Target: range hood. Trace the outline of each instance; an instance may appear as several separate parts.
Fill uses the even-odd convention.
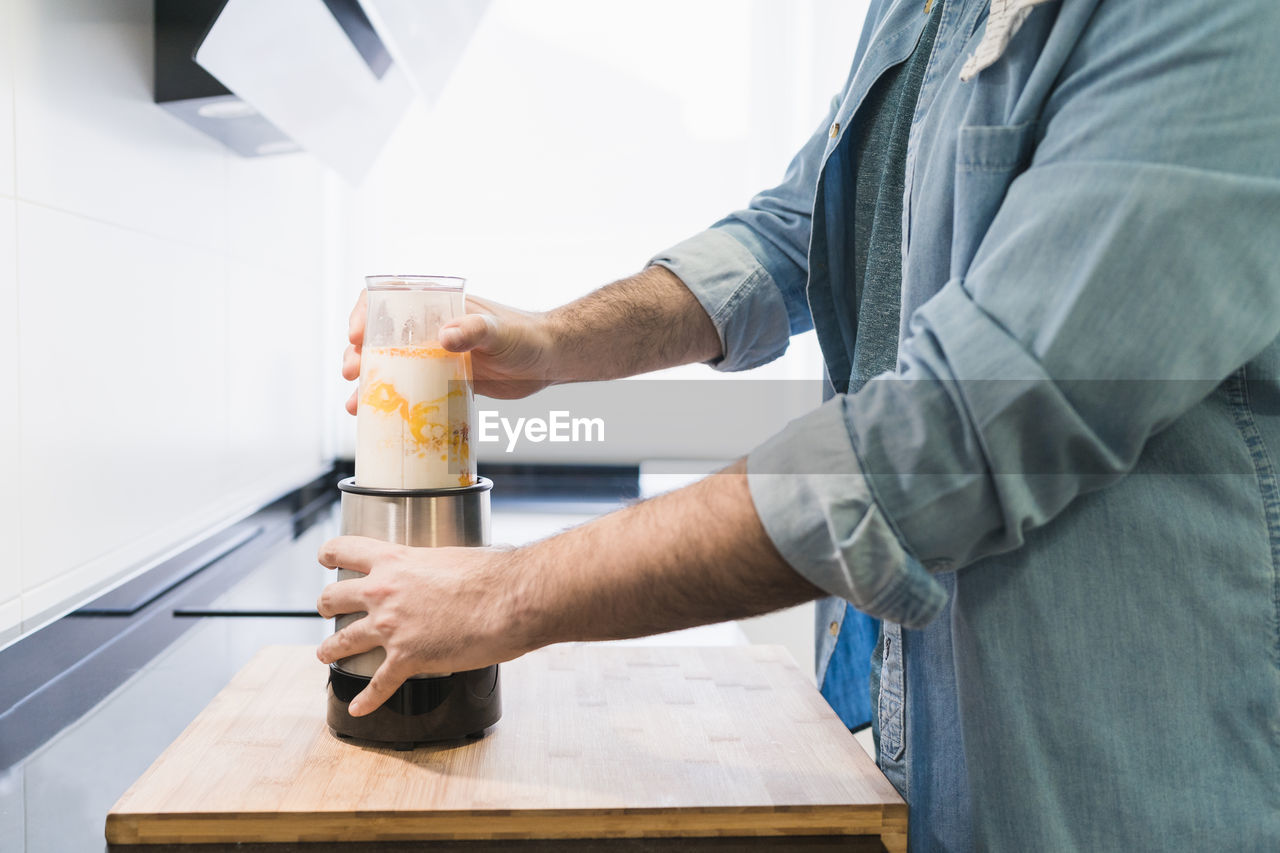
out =
[[[489,0],[156,0],[156,101],[172,113],[248,157],[307,150],[355,185],[363,178],[416,96],[430,105],[439,96],[484,15]]]

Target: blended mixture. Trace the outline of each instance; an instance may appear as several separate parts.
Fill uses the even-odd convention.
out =
[[[470,354],[449,352],[436,344],[363,349],[361,364],[361,376],[357,415],[356,483],[363,487],[396,489],[446,488],[473,485],[476,481],[476,467],[469,448],[473,401]]]

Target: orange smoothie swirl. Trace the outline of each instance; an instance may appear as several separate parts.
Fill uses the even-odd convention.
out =
[[[470,354],[449,352],[436,344],[369,348],[362,353],[361,390],[357,415],[357,484],[380,488],[436,488],[473,485],[477,478],[470,450],[472,407]]]

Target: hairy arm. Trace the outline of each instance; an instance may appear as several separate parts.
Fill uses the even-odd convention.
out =
[[[508,605],[532,648],[559,641],[620,639],[756,615],[825,595],[787,565],[771,543],[759,521],[748,488],[744,462],[738,462],[720,474],[529,546],[519,557],[529,562]]]
[[[635,276],[607,285],[546,315],[546,329],[556,354],[554,382],[601,380],[619,378],[720,357],[721,345],[716,329],[694,295],[675,274],[663,267],[653,265]]]
[[[759,522],[749,491],[743,461],[684,489],[632,506],[540,542],[513,550],[470,548],[412,548],[356,537],[339,537],[321,547],[320,562],[362,572],[366,576],[329,585],[320,596],[317,609],[327,618],[340,613],[366,611],[369,615],[323,641],[317,654],[326,663],[382,645],[387,651],[387,661],[352,705],[352,714],[366,714],[377,708],[406,679],[420,672],[464,671],[504,661],[553,642],[626,638],[759,614],[825,595],[790,568],[776,550]]]

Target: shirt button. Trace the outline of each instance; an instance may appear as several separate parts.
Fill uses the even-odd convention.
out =
[[[841,126],[839,122],[832,123],[830,130],[829,135],[831,139],[837,138],[839,134]]]
[[[829,626],[829,634],[833,637],[837,637],[839,633],[839,629],[840,627],[838,622],[832,621]]]

